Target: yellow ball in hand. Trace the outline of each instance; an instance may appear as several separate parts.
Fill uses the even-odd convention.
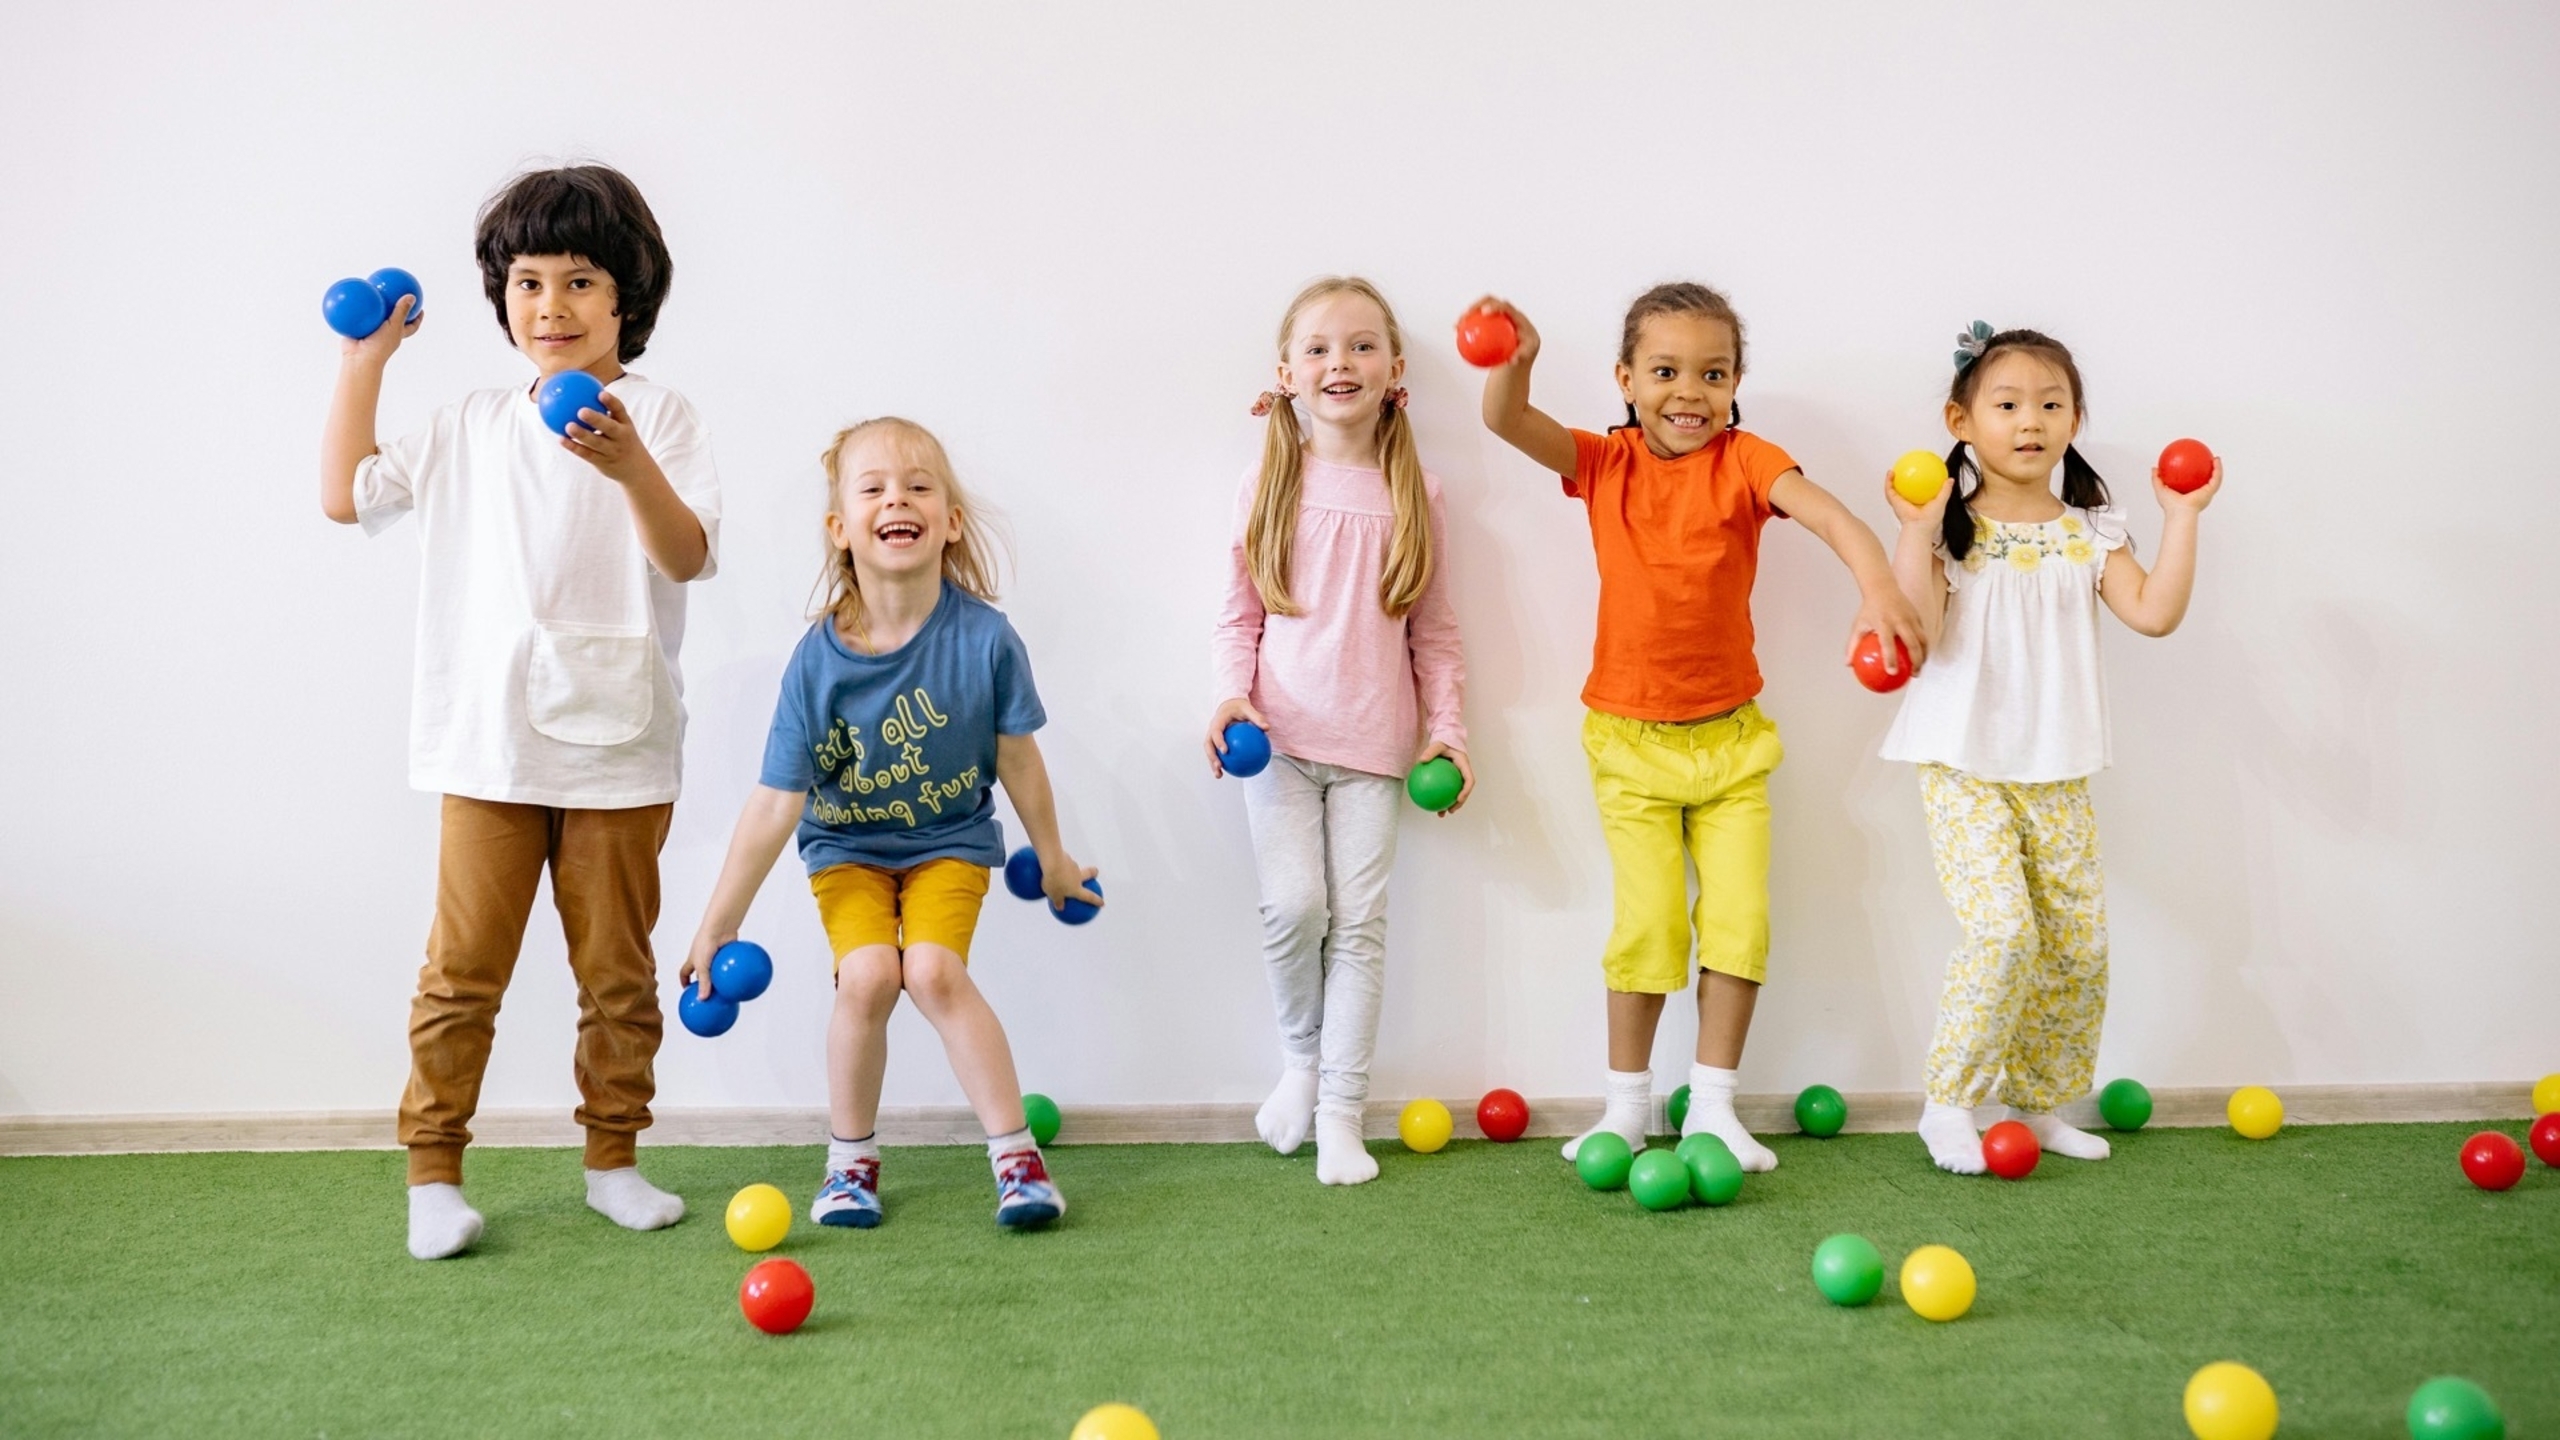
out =
[[[1436,1099],[1423,1098],[1410,1101],[1399,1114],[1398,1130],[1404,1144],[1417,1153],[1433,1153],[1442,1149],[1451,1138],[1453,1123],[1449,1109]]]
[[[1143,1412],[1125,1403],[1111,1402],[1096,1407],[1085,1414],[1071,1432],[1070,1440],[1159,1440],[1159,1430]]]
[[[2533,1087],[2532,1102],[2534,1113],[2538,1116],[2560,1111],[2560,1071],[2541,1078]]]
[[[1973,1270],[1963,1256],[1947,1246],[1933,1244],[1920,1247],[1909,1254],[1899,1271],[1899,1289],[1907,1305],[1926,1320],[1948,1322],[1967,1313],[1976,1296],[1977,1284]]]
[[[2227,1105],[2227,1115],[2232,1128],[2244,1138],[2262,1140],[2273,1136],[2283,1125],[2284,1108],[2280,1098],[2272,1091],[2260,1086],[2247,1086],[2234,1091]]]
[[[2256,1370],[2236,1362],[2222,1361],[2206,1365],[2194,1374],[2184,1392],[2184,1416],[2196,1440],[2267,1440],[2277,1432],[2279,1416],[2277,1398],[2266,1380]]]
[[[1948,481],[1949,474],[1942,459],[1931,451],[1913,450],[1899,457],[1891,469],[1891,484],[1904,500],[1915,506],[1924,506],[1935,498]]]
[[[792,1217],[791,1203],[781,1190],[771,1184],[757,1183],[739,1190],[728,1205],[725,1220],[728,1236],[743,1250],[754,1253],[770,1250],[784,1239],[788,1232]]]

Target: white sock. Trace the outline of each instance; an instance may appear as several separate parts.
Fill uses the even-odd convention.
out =
[[[1649,1070],[1621,1072],[1613,1070],[1607,1072],[1605,1112],[1597,1125],[1568,1141],[1562,1148],[1564,1159],[1575,1160],[1583,1138],[1600,1130],[1614,1131],[1627,1140],[1631,1151],[1644,1149],[1646,1127],[1650,1117],[1651,1077]]]
[[[2012,1115],[2027,1126],[2044,1152],[2082,1160],[2102,1160],[2109,1157],[2112,1148],[2107,1140],[2069,1125],[2053,1114],[2018,1110]]]
[[[986,1144],[990,1161],[1000,1179],[1002,1171],[1001,1161],[1008,1155],[1024,1152],[1039,1153],[1037,1144],[1028,1126],[1012,1132],[988,1137]]]
[[[1317,1178],[1327,1185],[1356,1185],[1375,1179],[1379,1172],[1377,1161],[1365,1148],[1360,1111],[1326,1107],[1317,1112],[1314,1119],[1314,1131],[1317,1148]]]
[[[829,1173],[850,1169],[855,1162],[866,1159],[876,1162],[881,1155],[875,1132],[855,1140],[843,1140],[830,1135],[826,1163]]]
[[[646,1181],[634,1166],[605,1170],[586,1169],[587,1205],[626,1229],[641,1231],[654,1230],[675,1224],[685,1213],[685,1203],[679,1196],[660,1190]]]
[[[1975,1175],[1985,1173],[1987,1169],[1972,1112],[1966,1108],[1944,1104],[1931,1100],[1926,1103],[1916,1130],[1927,1145],[1932,1161],[1942,1169],[1956,1174]]]
[[[1292,1155],[1306,1140],[1315,1112],[1319,1073],[1312,1067],[1301,1068],[1293,1065],[1285,1067],[1281,1079],[1256,1114],[1256,1131],[1274,1151],[1282,1155]]]
[[[445,1258],[464,1252],[482,1233],[484,1218],[467,1204],[459,1185],[438,1182],[409,1186],[408,1249],[415,1259],[426,1260]]]
[[[1778,1161],[1774,1153],[1751,1137],[1732,1109],[1738,1081],[1738,1071],[1693,1064],[1690,1077],[1690,1100],[1683,1126],[1683,1135],[1709,1133],[1726,1142],[1746,1173],[1764,1173],[1775,1169]]]
[[[2013,1117],[2010,1107],[2004,1103],[1992,1102],[1975,1107],[1972,1112],[1973,1122],[1977,1131],[1986,1131],[1994,1125]]]

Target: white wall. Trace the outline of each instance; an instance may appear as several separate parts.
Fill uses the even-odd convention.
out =
[[[668,228],[679,280],[644,371],[687,392],[712,423],[728,496],[723,573],[693,597],[689,785],[667,853],[662,952],[682,952],[744,790],[817,558],[817,447],[850,418],[897,411],[933,425],[1021,540],[1008,606],[1037,659],[1069,838],[1111,882],[1109,917],[1072,932],[998,896],[977,960],[1034,1087],[1080,1102],[1254,1099],[1274,1068],[1240,799],[1195,754],[1230,490],[1261,438],[1249,417],[1281,304],[1311,274],[1357,269],[1401,307],[1425,460],[1447,481],[1481,796],[1458,820],[1406,822],[1377,1093],[1597,1092],[1607,875],[1575,736],[1596,584],[1577,508],[1483,431],[1446,327],[1484,289],[1518,299],[1549,337],[1538,398],[1570,422],[1604,425],[1620,308],[1659,278],[1726,286],[1753,327],[1748,419],[1880,526],[1888,458],[1934,439],[1951,335],[1972,318],[2049,328],[2083,357],[2095,417],[2086,448],[2157,536],[2142,473],[2167,438],[2205,436],[2229,462],[2189,623],[2165,643],[2108,634],[2119,764],[2100,782],[2117,968],[2102,1068],[2169,1084],[2513,1079],[2557,1068],[2553,951],[2554,457],[2543,421],[2560,382],[2560,14],[2535,6],[1394,6],[1339,14],[1261,6],[700,6],[603,6],[159,7],[22,9],[0,54],[0,535],[0,1114],[387,1107],[403,1081],[405,1009],[429,916],[435,801],[403,789],[415,531],[367,541],[317,514],[312,457],[336,352],[315,311],[328,280],[395,262],[424,277],[432,320],[394,366],[383,423],[394,434],[467,389],[524,375],[477,294],[468,227],[483,194],[528,160],[593,155],[634,175]],[[1836,668],[1854,591],[1816,541],[1777,524],[1756,595],[1767,696],[1791,749],[1776,783],[1775,955],[1745,1088],[1913,1088],[1953,927],[1933,884],[1912,777],[1872,757],[1890,710]],[[820,1104],[824,942],[787,861],[751,919],[786,974],[725,1040],[671,1034],[659,1066],[662,1105]],[[556,931],[539,918],[505,1016],[486,1105],[566,1105],[573,1001]],[[958,1099],[929,1031],[902,1017],[891,1104]],[[1689,1038],[1672,1023],[1657,1055],[1672,1074]]]

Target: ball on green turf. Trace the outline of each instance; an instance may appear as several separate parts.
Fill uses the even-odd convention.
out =
[[[2120,1078],[2108,1083],[2101,1091],[2098,1102],[2101,1118],[2112,1129],[2131,1132],[2141,1129],[2153,1115],[2153,1101],[2149,1091],[2139,1082],[2130,1078]]]
[[[1059,1107],[1049,1097],[1035,1092],[1026,1094],[1021,1098],[1027,1123],[1036,1144],[1045,1147],[1053,1141],[1063,1123]]]
[[[1827,1138],[1837,1135],[1845,1124],[1847,1109],[1844,1098],[1836,1089],[1828,1085],[1816,1084],[1804,1089],[1795,1100],[1794,1113],[1799,1127],[1805,1134],[1818,1138]]]
[[[1667,1099],[1667,1118],[1670,1131],[1677,1134],[1682,1130],[1690,1099],[1690,1086],[1683,1084],[1675,1089]]]
[[[1811,1272],[1816,1289],[1832,1303],[1846,1307],[1863,1306],[1879,1295],[1885,1270],[1881,1256],[1874,1244],[1856,1234],[1838,1234],[1821,1241],[1813,1254]]]
[[[1689,1169],[1674,1153],[1656,1149],[1649,1149],[1633,1157],[1626,1184],[1629,1190],[1639,1204],[1649,1211],[1664,1211],[1688,1203],[1691,1185]]]
[[[1691,1192],[1698,1201],[1709,1206],[1722,1206],[1734,1200],[1742,1187],[1743,1172],[1738,1159],[1719,1137],[1703,1133],[1685,1138],[1679,1152],[1686,1165]],[[1692,1148],[1691,1141],[1706,1142]]]
[[[1632,1167],[1633,1151],[1625,1139],[1614,1131],[1600,1130],[1585,1136],[1578,1146],[1574,1163],[1580,1178],[1593,1190],[1614,1190],[1626,1184]]]
[[[2406,1421],[2412,1440],[2504,1440],[2505,1424],[2502,1412],[2491,1397],[2476,1384],[2458,1377],[2436,1377],[2419,1386],[2408,1404]]]

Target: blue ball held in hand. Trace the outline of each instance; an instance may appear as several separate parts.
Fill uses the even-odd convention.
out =
[[[737,1002],[716,995],[706,1000],[699,996],[697,985],[688,984],[681,987],[678,1006],[680,1018],[685,1028],[694,1034],[706,1038],[717,1037],[730,1029],[738,1019],[739,1009]]]
[[[1249,721],[1240,719],[1229,723],[1222,735],[1225,747],[1220,765],[1226,773],[1241,778],[1259,775],[1267,766],[1272,755],[1266,731]]]
[[[604,387],[593,375],[581,370],[568,370],[545,378],[536,390],[535,403],[545,425],[565,437],[582,409],[604,413],[601,397]]]
[[[1036,901],[1045,899],[1041,868],[1033,847],[1024,846],[1010,856],[1005,867],[1005,884],[1010,893],[1023,900]],[[1083,925],[1099,915],[1099,907],[1079,899],[1068,898],[1061,907],[1051,909],[1051,913],[1064,924]],[[1099,880],[1086,880],[1083,887],[1099,897],[1105,894]]]
[[[399,299],[406,295],[414,300],[409,320],[415,321],[423,315],[423,288],[412,274],[396,267],[386,267],[363,279],[343,279],[330,286],[323,296],[323,318],[331,330],[349,339],[363,339],[378,330],[391,315]]]
[[[763,947],[747,941],[731,941],[718,948],[709,966],[715,998],[738,1004],[753,1000],[765,992],[772,980],[773,969],[769,954]]]

